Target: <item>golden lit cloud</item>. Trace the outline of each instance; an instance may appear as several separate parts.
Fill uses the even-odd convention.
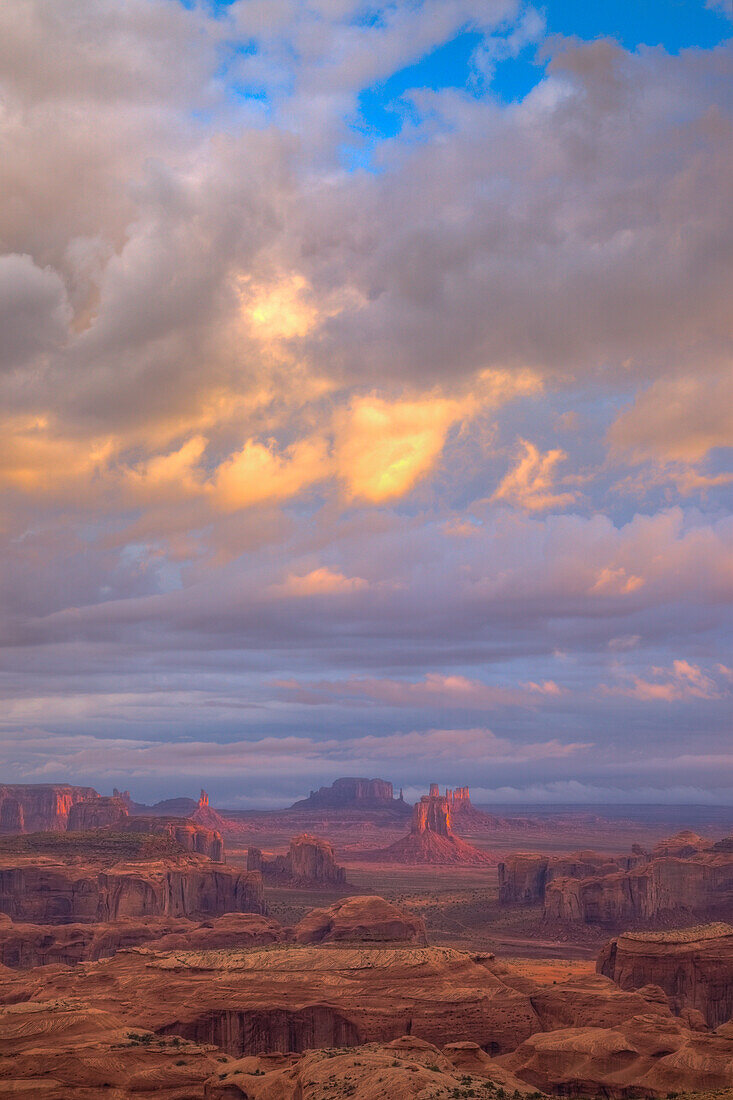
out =
[[[289,274],[270,286],[252,287],[244,280],[241,286],[244,303],[244,312],[254,333],[263,340],[303,338],[318,324],[319,312],[315,305],[308,300],[308,283],[300,274]]]
[[[714,700],[721,697],[723,693],[714,679],[699,667],[683,659],[673,660],[671,669],[655,667],[651,670],[655,679],[646,679],[636,676],[632,676],[629,683],[610,688],[604,688],[605,693],[626,695],[645,701],[677,702],[692,699]]]
[[[328,463],[325,443],[319,438],[301,440],[279,452],[273,442],[263,444],[254,440],[247,441],[242,449],[223,462],[218,468],[212,483],[213,498],[217,506],[226,512],[269,501],[282,501],[293,497],[328,474]]]
[[[57,435],[50,429],[48,417],[38,416],[5,421],[0,432],[0,486],[39,496],[50,494],[62,496],[68,491],[78,490],[80,482],[105,469],[116,446],[111,438],[89,439],[77,439]]]
[[[524,452],[514,468],[509,471],[491,497],[491,501],[505,501],[531,512],[571,506],[577,497],[573,492],[554,492],[555,467],[568,457],[562,449],[554,449],[544,453],[540,452],[536,446],[527,440],[519,440]]]
[[[472,398],[453,400],[437,396],[429,396],[421,399],[390,402],[374,395],[354,399],[348,408],[337,416],[335,457],[337,474],[344,484],[349,497],[377,503],[404,496],[419,480],[433,469],[441,454],[450,428],[471,413],[475,404]]]

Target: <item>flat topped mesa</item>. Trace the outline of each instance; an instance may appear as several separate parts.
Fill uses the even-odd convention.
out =
[[[378,778],[344,777],[335,780],[330,786],[324,786],[315,791],[311,791],[308,798],[297,801],[291,808],[305,810],[391,810],[406,816],[409,810],[404,801],[401,789],[399,798],[395,798],[392,783]]]

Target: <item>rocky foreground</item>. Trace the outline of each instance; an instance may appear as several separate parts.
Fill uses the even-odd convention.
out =
[[[710,1028],[694,1005],[669,999],[659,984],[624,990],[604,973],[548,984],[522,974],[489,954],[426,946],[423,922],[383,899],[370,896],[342,899],[330,908],[313,911],[292,929],[257,914],[226,915],[206,922],[160,921],[157,938],[134,948],[121,941],[112,957],[92,959],[102,941],[87,938],[90,954],[72,964],[0,969],[0,1095],[53,1100],[125,1100],[135,1097],[163,1100],[335,1100],[352,1095],[360,1100],[448,1100],[456,1097],[548,1094],[607,1098],[666,1097],[669,1092],[733,1088],[733,1022]],[[39,934],[8,921],[0,930],[0,944],[32,939]],[[59,945],[73,926],[52,928]],[[713,941],[698,930],[688,944]]]

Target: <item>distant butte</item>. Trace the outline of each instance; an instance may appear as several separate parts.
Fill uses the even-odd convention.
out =
[[[455,835],[452,824],[453,794],[440,795],[438,784],[431,784],[430,793],[422,797],[413,808],[411,827],[408,835],[384,849],[362,853],[361,858],[390,862],[413,864],[484,864],[495,862],[491,856]],[[464,797],[468,800],[468,788],[461,788],[466,792]]]
[[[382,779],[373,779],[346,777],[335,780],[330,787],[323,786],[316,791],[311,791],[309,797],[295,802],[291,810],[317,810],[388,809],[405,816],[410,813],[410,808],[404,801],[401,790],[399,798],[395,798],[392,783]]]

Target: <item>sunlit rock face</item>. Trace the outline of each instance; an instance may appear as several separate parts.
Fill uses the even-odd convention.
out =
[[[388,862],[449,864],[454,863],[478,864],[496,862],[490,854],[472,845],[455,835],[453,828],[451,801],[447,796],[441,795],[437,784],[432,784],[428,795],[423,796],[413,807],[410,831],[407,836],[395,842],[387,848],[361,853],[361,858]]]
[[[411,831],[415,834],[421,834],[429,831],[441,836],[447,837],[453,835],[451,820],[451,803],[447,797],[441,797],[437,792],[437,785],[434,785],[437,793],[424,796],[414,805]]]
[[[19,784],[15,785],[0,785],[0,833],[7,835],[45,831],[61,831],[66,829],[70,810],[77,802],[95,800],[100,797],[94,788],[62,784]]]
[[[600,952],[597,962],[597,972],[608,976],[623,989],[637,989],[649,985],[657,985],[665,991],[675,1012],[682,1015],[687,1010],[699,1012],[709,1027],[717,1027],[733,1017],[733,927],[722,922],[666,932],[627,932],[608,942]]]

